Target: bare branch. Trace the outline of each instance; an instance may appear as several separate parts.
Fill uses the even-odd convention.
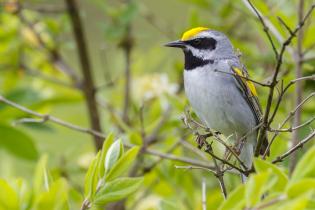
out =
[[[295,62],[296,64],[295,73],[295,77],[298,78],[302,77],[303,55],[303,42],[304,32],[303,27],[302,29],[298,31],[297,38],[297,45]],[[295,99],[295,105],[298,105],[302,100],[302,83],[297,83],[295,87],[295,91],[294,95]],[[299,0],[298,13],[298,20],[299,24],[302,21],[304,13],[304,0]],[[298,109],[293,117],[293,126],[297,126],[302,123],[301,122],[301,113],[300,109]],[[294,169],[297,162],[297,153],[295,153],[291,156],[291,160],[289,166],[289,172],[292,173]],[[298,143],[298,130],[297,129],[292,131],[292,147]]]
[[[274,160],[273,159],[272,163],[282,162],[285,158],[289,156],[300,148],[302,148],[304,144],[305,144],[311,140],[315,137],[315,131],[312,131],[307,137],[302,140],[297,144],[289,150],[283,154],[279,156]]]
[[[102,138],[106,138],[106,134],[96,131],[92,129],[82,127],[62,120],[58,118],[51,115],[46,114],[42,114],[29,109],[16,103],[9,100],[0,95],[0,102],[1,102],[10,106],[23,112],[39,118],[43,120],[39,121],[43,123],[49,121],[62,126],[78,132],[84,133]],[[170,160],[176,161],[206,168],[213,169],[213,167],[207,163],[203,161],[188,158],[184,157],[179,157],[171,154],[167,154],[157,151],[149,149],[145,149],[144,153]],[[134,145],[126,143],[123,145],[129,148],[133,147]]]
[[[76,0],[66,0],[67,9],[72,25],[73,34],[75,38],[76,44],[78,49],[78,53],[81,66],[81,70],[84,77],[82,82],[84,82],[83,87],[84,92],[89,113],[91,128],[101,133],[101,123],[100,116],[97,105],[95,93],[95,87],[92,74],[92,70],[88,52],[87,47],[85,36],[83,30],[83,26],[80,18],[77,4]],[[102,145],[103,139],[96,136],[94,136],[94,143],[97,150],[101,149]]]
[[[270,84],[266,84],[261,82],[259,82],[255,80],[251,79],[248,77],[240,75],[238,75],[235,73],[222,71],[217,69],[215,69],[214,72],[219,72],[225,74],[236,76],[244,79],[248,81],[250,81],[261,86],[266,87],[270,87]]]
[[[265,21],[261,14],[252,3],[250,0],[246,0],[246,1],[250,6],[250,7],[254,12],[260,21],[263,27],[263,29],[271,45],[276,58],[278,58],[279,54],[275,45],[272,38],[271,34],[269,32],[269,28],[265,22]],[[245,0],[244,1],[245,3]]]
[[[303,105],[304,104],[310,99],[315,96],[315,92],[314,92],[307,97],[291,111],[284,120],[279,126],[278,129],[282,129],[284,125],[288,122],[290,118],[292,118],[298,109],[300,109]],[[276,131],[272,137],[269,143],[263,156],[263,158],[265,158],[269,150],[275,139],[279,134],[280,133]]]
[[[279,72],[282,65],[283,57],[285,51],[287,47],[291,42],[294,37],[297,33],[303,26],[305,22],[310,16],[315,6],[315,5],[312,5],[312,6],[302,20],[298,25],[293,32],[286,40],[282,45],[280,52],[276,58],[277,62],[274,72],[270,88],[266,106],[263,119],[262,121],[263,123],[261,131],[258,138],[257,145],[255,151],[255,157],[259,156],[260,152],[260,149],[262,145],[263,140],[265,136],[265,133],[270,125],[269,116],[273,99],[274,91],[275,87],[277,84],[277,77]]]
[[[293,35],[293,32],[290,27],[286,24],[282,18],[278,16],[277,18],[280,23],[286,28],[290,35]]]
[[[313,117],[311,118],[305,122],[295,127],[292,127],[284,129],[274,129],[270,128],[269,130],[272,132],[294,132],[292,131],[297,130],[303,127],[312,123],[315,119],[315,117]]]
[[[216,175],[216,171],[214,170],[202,167],[194,166],[190,165],[186,166],[183,166],[175,165],[175,168],[178,169],[182,169],[189,170],[196,169],[200,170],[199,169],[207,171],[212,173]]]

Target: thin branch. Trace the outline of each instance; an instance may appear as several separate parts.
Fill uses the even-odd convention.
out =
[[[67,9],[71,22],[73,33],[76,43],[78,51],[79,58],[81,66],[81,70],[84,77],[82,82],[84,82],[83,87],[84,92],[89,113],[91,128],[101,133],[101,123],[100,116],[97,105],[95,93],[95,87],[92,74],[92,70],[88,52],[87,47],[85,36],[83,30],[83,26],[79,14],[79,12],[76,0],[66,0]],[[97,150],[101,149],[102,145],[103,139],[96,136],[94,136],[94,143]]]
[[[206,168],[213,170],[214,170],[214,167],[203,161],[192,159],[184,157],[180,157],[170,154],[163,153],[155,150],[150,149],[146,149],[145,151],[144,149],[144,153],[160,157],[162,158],[171,160],[185,163],[190,164],[194,166]]]
[[[214,72],[219,72],[225,74],[231,75],[239,77],[248,81],[250,81],[261,86],[266,87],[270,87],[270,84],[268,84],[256,81],[256,80],[251,79],[248,77],[240,75],[238,75],[235,73],[222,71],[217,69],[215,69]]]
[[[300,148],[302,148],[304,144],[305,144],[311,140],[315,137],[315,131],[312,131],[307,137],[302,140],[297,144],[289,150],[283,154],[279,156],[274,160],[271,162],[274,163],[282,162],[284,159],[292,154]]]
[[[106,134],[96,131],[92,129],[82,127],[65,121],[51,115],[46,114],[42,114],[29,109],[16,103],[5,98],[1,95],[0,96],[0,102],[1,102],[10,106],[23,112],[39,118],[42,119],[41,123],[44,123],[49,121],[62,126],[78,132],[84,133],[102,138],[106,138]],[[162,158],[180,162],[196,166],[205,167],[203,168],[213,169],[213,167],[207,163],[203,161],[184,157],[180,157],[170,154],[166,154],[155,150],[149,149],[145,149],[144,153]],[[123,145],[129,148],[133,147],[134,145],[126,143]]]
[[[40,48],[41,48],[47,51],[49,55],[49,59],[52,64],[58,69],[64,73],[72,79],[72,81],[78,85],[80,82],[80,80],[78,76],[75,72],[70,66],[66,64],[62,57],[56,49],[52,49],[48,47],[42,37],[39,33],[35,28],[34,24],[27,19],[24,15],[21,9],[17,14],[23,24],[25,24],[33,33],[35,37],[39,44]]]
[[[243,0],[243,2],[248,3],[250,7],[252,11],[253,10],[256,15],[261,23],[263,27],[263,29],[271,45],[276,58],[278,58],[279,54],[275,45],[272,38],[271,34],[269,32],[269,28],[265,22],[265,21],[261,14],[252,3],[250,0],[246,0],[247,1]]]
[[[197,155],[201,157],[204,160],[208,160],[208,158],[205,154],[205,153],[201,151],[197,148],[185,140],[183,139],[182,138],[180,142],[183,147],[193,152]]]
[[[296,65],[295,73],[295,77],[298,78],[302,77],[303,59],[303,42],[304,32],[303,28],[298,32],[297,37],[297,42],[296,57],[295,61]],[[297,83],[295,87],[295,92],[294,97],[295,95],[295,105],[298,105],[302,100],[302,83]],[[298,20],[299,24],[302,21],[304,13],[304,0],[300,0],[299,2],[298,11]],[[292,173],[294,169],[297,162],[297,153],[295,153],[291,156],[291,160],[289,165],[289,169],[290,173]],[[302,123],[301,122],[301,112],[299,108],[293,118],[293,126],[297,126]],[[291,142],[292,140],[292,147],[294,147],[298,142],[298,130],[296,129],[297,130],[293,130],[292,137]]]
[[[21,65],[21,68],[23,68],[27,74],[35,78],[38,78],[49,82],[52,83],[66,87],[71,88],[81,89],[80,88],[80,87],[66,82],[55,78],[53,77],[48,76],[44,74],[40,71],[36,70],[33,70],[25,65]]]
[[[195,169],[199,170],[199,169],[207,171],[212,173],[216,175],[217,172],[214,170],[209,169],[207,168],[196,166],[189,165],[187,166],[183,166],[175,165],[175,168],[178,169],[192,170]]]
[[[217,133],[212,131],[208,128],[191,118],[189,111],[187,110],[186,109],[185,114],[183,121],[186,126],[194,132],[194,133],[197,137],[196,141],[197,141],[199,149],[204,145],[208,146],[208,144],[206,140],[206,138],[211,137],[213,136],[215,139],[216,140],[224,146],[236,159],[244,169],[244,171],[247,171],[248,170],[246,166],[233,149],[223,140],[220,137]],[[203,135],[199,134],[194,127],[190,124],[192,123],[198,128],[204,129],[207,133],[208,134]],[[253,128],[249,133],[253,132],[255,129]],[[247,135],[246,133],[246,135],[241,139],[245,139]]]
[[[282,129],[285,124],[292,118],[298,109],[300,109],[303,105],[304,104],[310,99],[315,96],[315,92],[312,93],[308,96],[299,104],[287,115],[283,122],[279,125],[278,129]],[[267,155],[269,150],[275,139],[279,134],[280,133],[276,131],[272,137],[269,143],[263,156],[264,159]]]
[[[272,132],[294,132],[292,131],[297,130],[303,127],[312,123],[315,119],[315,117],[313,117],[311,118],[305,122],[295,127],[293,127],[282,129],[270,129],[272,128],[268,129]]]
[[[293,32],[290,27],[286,24],[282,18],[278,16],[277,18],[280,23],[286,28],[290,35],[293,35]]]
[[[293,32],[282,45],[280,52],[277,57],[277,63],[274,72],[270,88],[266,106],[263,119],[262,121],[263,123],[261,131],[258,138],[257,145],[255,151],[255,157],[259,156],[260,152],[260,149],[262,145],[263,140],[265,137],[265,133],[270,125],[270,121],[268,121],[272,103],[273,100],[274,90],[277,83],[277,77],[281,67],[282,66],[283,58],[284,53],[287,47],[291,42],[294,37],[297,33],[303,26],[305,22],[310,16],[315,7],[315,5],[312,5],[312,6],[302,20],[298,25]]]
[[[102,133],[88,128],[84,128],[77,125],[72,124],[68,122],[62,120],[51,115],[45,114],[41,114],[37,112],[31,110],[25,107],[11,101],[7,99],[0,95],[0,102],[2,102],[8,105],[26,113],[42,119],[42,123],[49,121],[60,125],[64,127],[84,133],[85,133],[102,138],[106,138],[106,135]]]
[[[213,159],[215,165],[216,173],[217,174],[215,174],[219,182],[221,191],[225,200],[227,197],[227,192],[224,180],[224,173],[222,172],[221,171],[220,167],[217,162],[217,159],[220,160],[216,155],[214,155],[212,148],[210,144],[207,144],[205,150]],[[221,161],[222,163],[222,160]]]
[[[272,115],[269,120],[269,124],[271,124],[273,122],[274,118],[276,115],[279,107],[282,101],[282,99],[287,90],[293,85],[298,82],[299,82],[307,80],[315,80],[315,75],[311,75],[309,76],[301,77],[290,81],[286,86],[285,88],[281,88],[282,90],[279,95],[275,108]]]

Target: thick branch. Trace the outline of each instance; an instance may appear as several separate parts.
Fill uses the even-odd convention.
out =
[[[83,88],[89,113],[90,121],[92,129],[101,132],[101,125],[99,117],[100,116],[98,110],[95,93],[95,87],[92,75],[92,70],[88,54],[86,41],[83,30],[83,26],[80,18],[76,0],[66,0],[67,8],[70,19],[72,24],[72,28],[78,50],[79,58],[81,66],[82,73],[84,77],[83,79],[84,85],[83,83]],[[94,136],[94,140],[95,146],[97,150],[101,149],[102,145],[103,139],[97,136]]]

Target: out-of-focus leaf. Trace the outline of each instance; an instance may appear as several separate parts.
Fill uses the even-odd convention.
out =
[[[133,144],[137,145],[141,145],[143,144],[143,140],[140,134],[138,133],[140,132],[135,132],[137,131],[129,133],[129,141]]]
[[[245,199],[241,199],[245,197],[245,187],[244,185],[240,185],[230,194],[227,200],[223,202],[219,208],[219,210],[225,210],[238,209],[242,209],[245,205]]]
[[[314,191],[315,189],[315,179],[305,178],[307,179],[303,179],[294,183],[289,186],[288,186],[287,190],[286,190],[289,197],[289,198],[293,198],[308,192],[310,191]]]
[[[65,179],[61,178],[53,182],[48,191],[45,192],[38,196],[35,206],[36,206],[35,210],[44,210],[42,209],[49,210],[67,210],[69,209],[68,202],[68,185]]]
[[[250,176],[250,177],[246,184],[245,196],[246,204],[247,207],[251,207],[256,205],[260,200],[263,194],[273,185],[274,185],[277,179],[270,176],[271,172],[272,171],[268,171],[266,172],[259,173],[252,176]]]
[[[100,160],[98,165],[99,171],[99,178],[102,178],[104,176],[105,172],[105,161],[106,155],[108,150],[112,144],[114,140],[114,135],[112,133],[107,136],[107,137],[104,141],[103,146],[101,151]]]
[[[265,172],[271,170],[272,172],[271,176],[277,176],[277,182],[276,182],[274,187],[273,188],[273,192],[276,191],[282,191],[286,186],[288,181],[288,177],[278,168],[274,165],[268,162],[258,158],[256,158],[254,162],[255,168],[258,173]]]
[[[19,204],[18,196],[14,189],[4,180],[2,179],[0,179],[0,210],[18,210],[20,209]]]
[[[130,195],[136,191],[141,185],[143,181],[143,178],[119,178],[107,183],[96,193],[95,198],[92,203],[98,205],[103,205],[109,202],[117,201],[122,199]]]
[[[169,201],[162,200],[160,203],[159,207],[161,207],[158,209],[165,210],[176,210],[178,209],[178,205],[175,204],[177,203],[173,203]]]
[[[46,166],[47,168],[47,163],[48,157],[47,155],[43,155],[38,162],[34,173],[33,182],[33,190],[35,195],[37,195],[41,192],[43,188],[47,188],[45,189],[48,190],[49,186],[48,176]]]
[[[91,198],[93,197],[96,190],[97,184],[97,167],[99,160],[100,156],[100,152],[98,152],[97,156],[92,161],[86,174],[84,184],[84,192],[85,198]]]
[[[5,149],[15,156],[28,160],[35,160],[38,158],[38,154],[37,149],[31,137],[30,137],[26,134],[25,133],[10,126],[8,126],[4,124],[0,124],[0,135],[1,133],[0,142],[1,148]]]
[[[124,151],[122,142],[120,141],[122,140],[117,140],[112,144],[108,150],[107,155],[106,153],[105,164],[105,174],[107,174],[109,172],[116,162],[122,155]]]
[[[303,178],[310,177],[314,177],[315,175],[315,164],[312,163],[315,163],[315,146],[313,146],[302,158],[298,163],[292,175],[292,177],[290,181],[290,183],[293,183]]]
[[[105,180],[108,181],[110,181],[116,178],[121,175],[129,169],[136,158],[140,148],[136,146],[127,151],[114,165],[107,175]]]
[[[313,193],[306,193],[294,199],[289,200],[283,204],[279,206],[276,210],[301,210],[306,209],[307,205],[311,198],[312,194]]]

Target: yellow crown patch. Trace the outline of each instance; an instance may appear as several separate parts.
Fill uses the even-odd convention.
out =
[[[206,30],[209,30],[209,28],[201,27],[195,27],[197,28],[193,28],[183,33],[182,37],[181,38],[182,41],[188,40],[190,39],[199,33]]]

